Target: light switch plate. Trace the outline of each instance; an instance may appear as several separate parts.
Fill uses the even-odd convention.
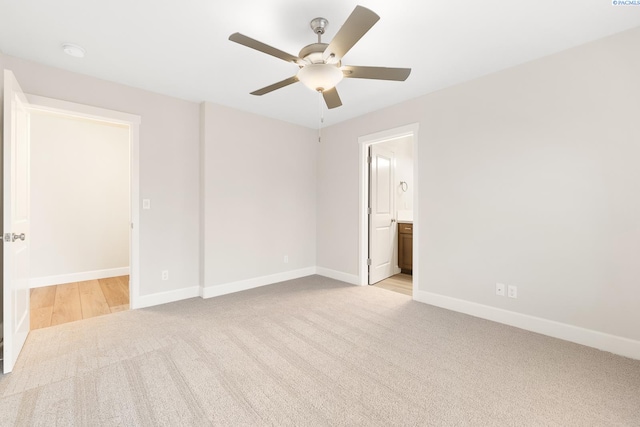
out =
[[[151,209],[150,204],[150,199],[143,199],[142,202],[142,208],[146,210],[147,210]]]

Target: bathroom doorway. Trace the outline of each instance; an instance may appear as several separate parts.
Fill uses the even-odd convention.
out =
[[[417,259],[415,245],[417,238],[414,221],[417,209],[417,171],[416,158],[417,124],[359,138],[361,157],[361,202],[360,285],[373,285],[408,295],[413,295],[416,267],[413,260]]]

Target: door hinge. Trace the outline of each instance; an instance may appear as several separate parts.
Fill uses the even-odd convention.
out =
[[[372,158],[373,157],[369,156],[367,158],[367,163],[370,164],[372,163]]]
[[[371,258],[368,258],[367,261],[367,266],[371,266],[372,261]]]
[[[372,210],[369,206],[367,209],[367,214],[369,214],[369,216],[372,212]]]

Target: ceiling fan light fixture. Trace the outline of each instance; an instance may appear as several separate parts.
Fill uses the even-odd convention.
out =
[[[342,71],[337,66],[329,64],[309,64],[300,69],[297,74],[297,77],[299,81],[312,90],[322,92],[334,88],[342,79],[344,77]]]

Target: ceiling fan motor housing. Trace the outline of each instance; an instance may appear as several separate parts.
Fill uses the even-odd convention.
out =
[[[318,64],[325,63],[323,58],[323,54],[328,45],[327,43],[313,43],[302,48],[298,56],[311,64]],[[331,60],[326,62],[331,63]],[[338,61],[338,66],[340,66],[339,63]]]
[[[321,17],[317,17],[310,22],[310,26],[312,30],[313,30],[315,34],[320,35],[324,34],[325,30],[328,25],[328,20],[326,19]]]

